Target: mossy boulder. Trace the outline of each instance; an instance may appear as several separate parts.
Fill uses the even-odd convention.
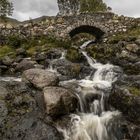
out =
[[[0,58],[3,58],[5,56],[11,56],[13,59],[15,56],[15,50],[12,48],[8,46],[0,46]]]
[[[140,116],[139,118],[140,114],[140,88],[134,87],[135,86],[130,87],[124,86],[125,87],[120,87],[116,86],[113,90],[112,93],[109,98],[109,102],[112,106],[121,111],[127,120],[136,124],[139,124],[140,122]]]
[[[75,48],[71,48],[67,50],[66,58],[70,61],[73,62],[82,62],[84,60],[83,56],[79,51],[79,50]]]

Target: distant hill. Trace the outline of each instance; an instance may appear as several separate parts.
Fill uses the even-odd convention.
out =
[[[14,18],[6,17],[5,21],[0,17],[0,23],[7,23],[10,24],[14,26],[14,25],[17,25],[20,24],[22,22],[18,21],[19,20],[13,19]],[[6,21],[6,22],[5,22]]]
[[[6,22],[4,22],[2,18],[0,18],[0,24],[2,23],[3,24],[3,23],[11,24],[12,26],[15,26],[19,24],[26,24],[29,23],[31,20],[33,23],[38,23],[47,19],[47,18],[50,18],[51,16],[42,16],[42,17],[39,17],[34,19],[26,20],[21,22],[17,20],[12,18],[10,18],[8,17],[6,18]],[[53,17],[53,16],[52,17]]]
[[[29,23],[31,20],[32,22],[37,23],[41,22],[42,21],[46,20],[47,18],[50,18],[51,16],[42,16],[34,19],[26,20],[26,21],[20,22],[24,24]],[[52,17],[53,17],[53,16]]]

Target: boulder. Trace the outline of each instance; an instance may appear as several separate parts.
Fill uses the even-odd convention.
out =
[[[137,87],[129,87],[131,86],[127,87],[128,86],[120,87],[122,86],[117,86],[113,89],[113,93],[110,95],[109,99],[109,103],[114,107],[122,112],[127,120],[132,122],[136,124],[139,124],[140,122],[140,116],[139,118],[140,114],[140,89]]]
[[[66,77],[67,81],[69,79],[80,77],[79,76],[81,69],[81,65],[77,63],[73,63],[65,59],[57,59],[59,60],[55,60],[51,62],[51,64],[53,68],[57,69],[57,70],[62,76],[66,76],[67,78]]]
[[[46,55],[48,60],[49,59],[59,59],[61,57],[62,53],[64,50],[56,49],[52,49],[46,52],[48,53]]]
[[[139,38],[135,41],[136,43],[136,44],[140,45],[140,38]]]
[[[70,91],[64,88],[60,87],[48,87],[44,88],[44,97],[46,108],[46,113],[49,115],[54,117],[68,114],[75,111],[77,108],[78,104],[78,100],[76,96]]]
[[[27,54],[26,50],[23,48],[18,48],[16,51],[17,56],[18,55],[21,55],[26,56]]]
[[[37,69],[38,68],[34,69],[31,69],[24,71],[22,76],[22,80],[28,83],[29,83],[33,84],[36,88],[43,89],[44,87],[51,86],[55,86],[57,85],[59,81],[57,75],[55,73],[45,70],[41,69]]]
[[[6,56],[2,58],[2,63],[7,66],[11,65],[13,63],[13,59],[12,59],[8,56]]]
[[[25,59],[23,60],[19,63],[17,65],[15,69],[17,70],[15,71],[19,71],[22,72],[29,69],[36,67],[34,65],[37,63],[34,61],[29,60]]]
[[[46,58],[46,54],[43,52],[39,53],[36,53],[34,57],[35,61],[40,62],[40,61],[44,61]]]
[[[136,52],[140,49],[138,45],[134,44],[128,44],[127,46],[126,44],[126,49],[131,52],[136,53],[138,53]]]
[[[23,117],[22,118],[21,120],[14,124],[14,125],[10,132],[9,130],[7,133],[8,135],[11,134],[9,137],[12,139],[10,140],[24,140],[22,139],[27,140],[62,140],[61,136],[57,129],[53,126],[52,127],[49,123],[45,123],[45,121],[37,118],[38,114],[37,110],[36,112],[29,113],[29,114]]]
[[[42,109],[43,105],[43,95],[40,91],[30,87],[26,84],[22,82],[1,82],[0,80],[0,139],[3,140],[31,140],[62,140],[62,139],[59,133],[55,127],[48,124],[52,121],[51,120],[47,119],[46,121],[47,115],[44,119],[44,113]]]

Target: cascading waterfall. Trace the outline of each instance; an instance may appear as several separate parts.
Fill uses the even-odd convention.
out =
[[[120,140],[120,128],[119,123],[121,115],[118,111],[110,111],[106,104],[108,103],[106,102],[111,91],[112,85],[117,79],[119,75],[118,72],[120,69],[119,67],[111,65],[112,64],[103,64],[96,62],[93,58],[89,57],[85,51],[83,49],[88,46],[91,42],[92,41],[88,41],[83,44],[80,48],[80,50],[87,60],[91,68],[96,69],[94,75],[91,75],[81,80],[74,80],[77,81],[79,86],[77,95],[79,100],[80,106],[80,108],[77,114],[73,115],[71,115],[71,123],[70,127],[66,130],[59,128],[57,129],[64,133],[64,139],[67,140]],[[67,81],[70,82],[72,81]]]

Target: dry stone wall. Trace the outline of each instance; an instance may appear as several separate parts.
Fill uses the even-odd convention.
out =
[[[81,14],[73,16],[61,16],[51,17],[47,17],[41,21],[39,22],[34,22],[34,20],[31,22],[22,23],[14,27],[10,25],[5,26],[2,24],[0,24],[0,34],[1,38],[10,35],[20,35],[24,37],[39,36],[45,35],[48,36],[52,36],[63,39],[70,39],[70,37],[69,33],[76,28],[77,28],[84,25],[92,26],[98,28],[104,32],[106,37],[107,36],[112,35],[119,32],[125,32],[129,29],[135,26],[140,26],[140,19],[130,18],[131,17],[118,16],[112,13],[107,13],[85,14]]]

